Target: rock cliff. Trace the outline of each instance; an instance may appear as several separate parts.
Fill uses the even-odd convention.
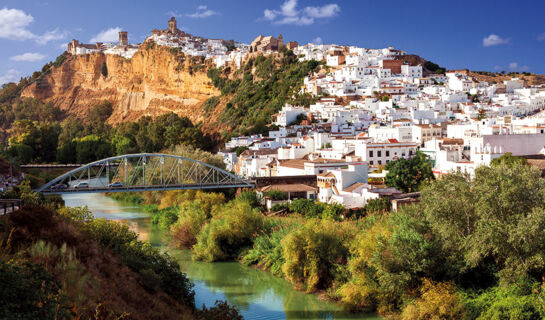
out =
[[[199,59],[187,57],[173,49],[144,43],[130,60],[117,55],[107,55],[100,53],[73,56],[69,54],[62,65],[51,69],[39,79],[26,88],[22,93],[22,97],[31,97],[52,103],[71,114],[84,117],[87,108],[103,100],[112,101],[115,111],[109,121],[115,123],[135,120],[144,115],[155,116],[169,112],[173,112],[189,118],[195,123],[203,121],[207,114],[200,109],[201,104],[210,97],[221,94],[210,82],[206,74],[207,66]]]

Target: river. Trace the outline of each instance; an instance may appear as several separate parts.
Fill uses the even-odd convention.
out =
[[[216,300],[225,300],[229,303],[238,307],[244,318],[248,320],[305,319],[329,319],[333,320],[350,319],[381,319],[375,315],[345,313],[340,306],[331,302],[320,300],[314,295],[305,294],[294,289],[290,283],[284,280],[273,276],[267,272],[248,267],[235,262],[209,263],[192,261],[188,250],[176,250],[168,249],[170,254],[178,260],[182,270],[194,284],[196,306],[213,306]],[[165,245],[166,235],[164,231],[152,225],[148,214],[139,207],[122,203],[109,198],[102,194],[68,194],[63,196],[67,207],[88,206],[93,213],[95,217],[119,221],[128,224],[130,228],[137,232],[141,240],[149,241],[153,245],[166,249]]]

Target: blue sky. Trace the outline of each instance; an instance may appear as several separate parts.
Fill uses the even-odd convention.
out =
[[[493,71],[527,71],[545,74],[545,25],[543,18],[545,11],[545,0],[494,1],[482,0],[433,1],[373,0],[270,0],[266,1],[244,0],[154,0],[95,0],[91,1],[69,0],[0,0],[0,83],[16,80],[33,72],[60,54],[68,41],[75,38],[86,43],[93,39],[107,40],[120,29],[129,31],[129,42],[140,42],[155,28],[164,29],[169,16],[176,15],[182,29],[193,34],[207,37],[231,39],[248,43],[259,34],[270,35],[282,34],[285,40],[293,40],[303,43],[317,41],[374,48],[393,46],[421,56],[448,68],[464,68]]]

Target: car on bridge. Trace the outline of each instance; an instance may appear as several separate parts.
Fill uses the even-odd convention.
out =
[[[74,186],[74,189],[78,189],[89,188],[89,183],[87,182],[80,182]]]
[[[54,185],[50,188],[53,190],[63,190],[68,188],[67,184],[59,183]]]
[[[116,188],[123,187],[123,183],[121,182],[116,182],[109,184],[108,187],[111,188]]]

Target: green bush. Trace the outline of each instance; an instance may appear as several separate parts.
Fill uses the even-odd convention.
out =
[[[189,306],[194,306],[194,293],[192,290],[192,285],[184,274],[180,272],[179,265],[173,258],[147,243],[137,240],[137,234],[130,230],[128,226],[116,222],[103,219],[93,219],[88,209],[78,209],[64,208],[59,214],[78,223],[89,236],[98,242],[105,248],[114,252],[120,261],[136,272],[142,275],[142,281],[145,283],[152,276],[151,270],[161,280],[158,285],[163,291],[177,299],[183,304]]]
[[[517,283],[506,287],[493,287],[486,290],[476,291],[469,291],[462,294],[463,301],[466,306],[468,314],[468,318],[475,319],[542,319],[545,314],[545,310],[535,294],[538,285],[535,281],[528,279],[520,279]]]
[[[297,286],[301,287],[308,292],[313,292],[317,290],[329,288],[332,284],[340,275],[339,271],[346,262],[349,251],[348,245],[355,234],[355,230],[339,223],[327,220],[313,220],[307,222],[302,226],[290,232],[281,242],[285,261],[282,270],[288,280]]]
[[[289,208],[290,212],[294,213],[298,213],[308,218],[313,218],[321,216],[324,208],[324,204],[317,203],[313,200],[309,199],[296,199],[289,204]]]
[[[287,199],[287,195],[285,192],[278,190],[270,190],[265,193],[264,196],[267,197],[271,198],[273,200],[285,200]]]
[[[282,266],[285,262],[281,241],[290,232],[303,224],[299,219],[287,219],[283,218],[276,220],[266,220],[265,223],[264,229],[255,240],[252,248],[243,254],[241,261],[247,265],[256,265],[269,271],[276,276],[283,276]]]
[[[261,199],[260,195],[253,191],[244,191],[239,195],[237,196],[237,200],[248,203],[251,206],[255,208],[257,207],[261,207],[261,203],[262,199]]]
[[[197,237],[197,244],[192,248],[193,257],[197,260],[207,261],[210,262],[231,260],[237,258],[242,250],[251,246],[256,235],[263,228],[263,218],[260,211],[252,207],[249,202],[239,200],[235,200],[227,204],[216,213],[209,223],[204,226]]]
[[[220,103],[220,99],[217,97],[210,97],[212,98],[208,98],[203,104],[204,109],[206,113],[208,113],[214,109],[215,109],[218,104]]]
[[[59,291],[56,283],[52,276],[43,266],[27,262],[18,264],[13,261],[6,262],[4,261],[0,263],[0,307],[2,319],[53,319],[70,318],[72,314],[70,305],[66,304],[65,297]]]
[[[160,227],[164,229],[168,229],[172,225],[177,222],[178,218],[179,208],[177,207],[170,207],[163,209],[158,209],[155,205],[155,208],[151,210],[146,210],[151,213],[151,220],[152,224],[158,225]]]
[[[204,225],[208,222],[211,217],[211,208],[207,209],[202,206],[199,202],[195,201],[191,202],[185,203],[180,207],[178,222],[171,227],[172,242],[175,246],[180,247],[190,248],[197,243],[197,236]]]

